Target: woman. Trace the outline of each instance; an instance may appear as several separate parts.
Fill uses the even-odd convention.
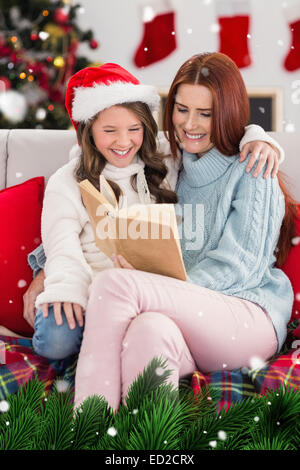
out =
[[[182,250],[188,276],[188,282],[135,270],[127,261],[118,256],[114,266],[124,269],[112,269],[98,275],[92,283],[86,313],[85,331],[78,362],[75,384],[75,402],[77,406],[90,394],[104,395],[112,409],[117,409],[134,379],[155,356],[163,356],[172,372],[169,381],[177,386],[180,378],[198,369],[207,372],[224,368],[231,369],[250,365],[253,355],[266,360],[279,350],[286,336],[286,325],[290,315],[293,299],[293,292],[289,281],[282,271],[275,267],[275,248],[282,254],[287,254],[288,237],[291,232],[293,207],[287,196],[281,189],[277,178],[264,180],[261,174],[256,178],[246,172],[247,162],[240,164],[239,143],[249,116],[249,102],[241,74],[233,61],[221,53],[196,55],[183,64],[176,75],[170,89],[166,105],[164,121],[174,159],[176,159],[178,144],[183,148],[183,159],[177,189],[180,205],[193,204],[190,220],[184,220],[193,230],[196,223],[194,210],[200,203],[204,208],[203,247],[191,248],[191,240],[181,239]],[[285,230],[280,234],[282,223]]]

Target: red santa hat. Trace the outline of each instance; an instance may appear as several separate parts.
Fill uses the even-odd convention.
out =
[[[72,76],[68,82],[65,102],[68,113],[73,124],[76,129],[79,122],[86,122],[99,112],[111,106],[127,102],[133,102],[140,101],[146,103],[152,112],[158,109],[160,98],[154,86],[144,85],[126,70],[117,64],[107,63],[97,67],[88,67],[81,70]]]

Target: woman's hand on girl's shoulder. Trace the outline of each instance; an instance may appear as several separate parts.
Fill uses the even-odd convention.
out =
[[[262,141],[253,141],[244,145],[244,146],[240,154],[240,162],[243,162],[247,157],[250,152],[251,154],[247,166],[246,171],[249,173],[252,169],[256,161],[259,159],[259,161],[252,176],[257,177],[261,172],[267,161],[267,166],[263,177],[266,178],[272,173],[272,178],[275,178],[278,172],[280,155],[279,150],[273,147],[269,143]]]
[[[114,255],[116,254],[112,255],[112,259],[114,263],[114,267],[119,268],[127,269],[131,269],[134,270],[135,268],[121,255]]]

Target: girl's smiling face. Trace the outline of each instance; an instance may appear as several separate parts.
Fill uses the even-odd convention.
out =
[[[206,87],[201,85],[181,84],[178,88],[175,101],[172,118],[176,134],[181,143],[186,151],[190,153],[202,155],[212,148],[214,144],[211,141],[212,111],[212,105],[213,101],[211,91]]]
[[[122,168],[127,167],[131,162],[142,146],[144,133],[142,123],[132,111],[121,106],[116,105],[108,108],[100,112],[92,126],[92,133],[96,147],[109,163],[117,167]]]

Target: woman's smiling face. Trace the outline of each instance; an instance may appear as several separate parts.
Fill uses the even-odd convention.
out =
[[[175,101],[172,118],[176,134],[184,149],[190,153],[202,155],[213,147],[211,140],[212,110],[212,95],[210,90],[206,87],[201,85],[181,84],[178,88]]]

